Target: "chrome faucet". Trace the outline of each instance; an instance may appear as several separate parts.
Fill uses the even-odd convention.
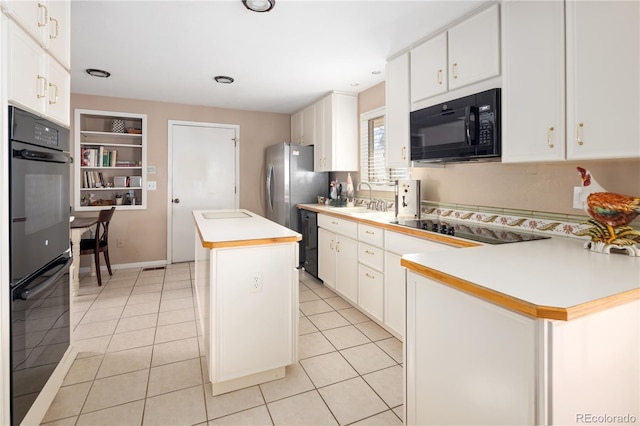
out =
[[[365,181],[358,183],[356,190],[360,191],[362,185],[367,185],[369,189],[369,202],[373,201],[372,200],[372,189],[371,185],[367,182],[363,182]]]

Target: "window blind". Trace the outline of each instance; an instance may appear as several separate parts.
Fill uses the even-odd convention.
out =
[[[375,117],[369,117],[364,113],[361,118],[361,179],[377,186],[385,186],[390,189],[395,180],[409,177],[409,172],[408,168],[389,168],[385,167],[385,128],[384,115],[380,115]],[[384,188],[375,188],[379,190]]]

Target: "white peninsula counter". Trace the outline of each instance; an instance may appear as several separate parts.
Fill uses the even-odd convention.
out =
[[[526,425],[637,424],[640,419],[640,258],[617,254],[605,255],[584,249],[580,240],[554,239],[403,256],[401,264],[407,268],[406,397],[406,425]]]
[[[225,210],[205,211],[193,211],[196,229],[195,260],[195,291],[198,331],[205,355],[213,396],[245,387],[284,377],[286,366],[297,362],[298,311],[298,245],[301,235],[247,210]]]

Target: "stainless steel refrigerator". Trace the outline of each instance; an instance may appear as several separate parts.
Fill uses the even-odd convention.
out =
[[[317,195],[327,196],[329,188],[329,176],[327,172],[313,172],[314,157],[314,146],[302,146],[289,143],[282,143],[267,147],[265,151],[266,171],[266,215],[268,219],[299,232],[297,204],[312,203],[317,203]]]

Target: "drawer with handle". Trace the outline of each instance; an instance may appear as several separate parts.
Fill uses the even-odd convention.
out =
[[[358,240],[377,247],[383,247],[384,241],[384,229],[362,224],[358,224]]]
[[[379,271],[383,271],[384,263],[384,250],[361,242],[358,242],[358,261],[362,264],[366,265],[374,269]]]
[[[328,215],[318,214],[318,227],[328,230],[337,234],[344,235],[357,240],[358,232],[358,224],[355,222],[343,219]]]

